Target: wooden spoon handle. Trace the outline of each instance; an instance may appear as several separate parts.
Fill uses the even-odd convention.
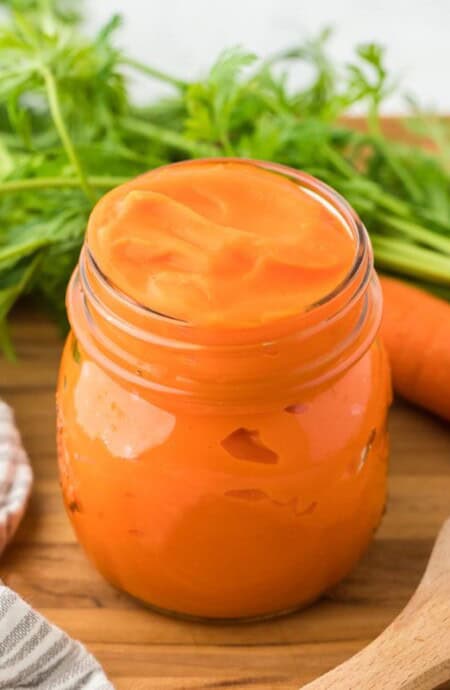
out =
[[[304,686],[304,690],[430,690],[450,679],[450,520],[446,521],[440,533],[421,583],[407,606],[386,630],[368,646],[349,660],[318,679]]]

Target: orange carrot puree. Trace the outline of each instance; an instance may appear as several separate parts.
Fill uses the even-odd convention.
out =
[[[380,289],[372,270],[370,247],[340,200],[314,183],[312,193],[276,173],[245,162],[199,161],[153,171],[107,194],[94,209],[88,228],[88,245],[107,282],[101,275],[85,249],[69,288],[67,302],[72,331],[65,346],[58,385],[58,452],[61,481],[67,509],[79,539],[94,564],[111,583],[153,606],[191,616],[234,618],[269,615],[307,604],[345,576],[364,552],[381,517],[385,499],[387,450],[386,417],[389,400],[389,375],[383,349],[375,338],[381,311]],[[333,296],[312,309],[307,309],[333,290]]]
[[[167,166],[146,174],[106,195],[93,211],[88,230],[88,243],[99,266],[115,285],[138,302],[160,313],[192,323],[217,324],[234,328],[263,323],[300,312],[323,297],[342,281],[352,264],[355,252],[354,240],[337,214],[289,179],[246,162],[222,161]]]

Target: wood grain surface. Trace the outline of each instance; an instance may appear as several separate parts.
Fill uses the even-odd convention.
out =
[[[305,686],[303,690],[377,690],[384,688],[407,690],[430,690],[450,683],[450,517],[441,528],[419,586],[399,616],[372,642],[351,658]]]
[[[19,357],[17,365],[0,360],[0,394],[13,406],[34,467],[35,486],[28,512],[17,536],[0,563],[0,576],[44,615],[84,643],[97,656],[118,690],[247,690],[294,690],[354,654],[382,631],[402,609],[419,582],[439,528],[450,513],[450,434],[448,426],[427,414],[397,402],[390,415],[391,453],[388,511],[367,555],[350,577],[320,603],[300,613],[269,622],[241,625],[217,625],[183,622],[154,614],[104,582],[92,567],[77,544],[62,505],[57,478],[54,431],[54,391],[61,341],[54,327],[32,309],[17,309],[13,319],[13,333]]]

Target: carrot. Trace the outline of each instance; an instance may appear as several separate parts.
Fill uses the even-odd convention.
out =
[[[389,355],[392,371],[394,390],[406,399],[450,420],[450,304],[402,281],[382,276],[381,281],[384,297],[384,313],[381,329],[381,334]]]

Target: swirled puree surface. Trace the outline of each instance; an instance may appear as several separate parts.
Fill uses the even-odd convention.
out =
[[[152,171],[110,192],[98,203],[91,216],[88,228],[88,245],[101,270],[116,287],[142,305],[162,314],[196,324],[230,327],[244,327],[261,324],[300,313],[327,295],[345,278],[354,260],[355,242],[344,222],[334,210],[310,192],[283,176],[244,161],[213,161],[189,162]]]

